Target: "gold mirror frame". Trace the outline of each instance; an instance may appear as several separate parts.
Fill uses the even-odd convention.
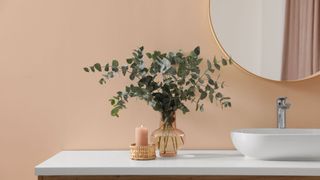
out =
[[[275,80],[266,78],[255,74],[249,71],[240,65],[233,59],[233,63],[236,67],[242,71],[246,72],[247,73],[252,76],[257,77],[261,79],[273,82],[298,82],[314,78],[320,75],[320,71],[312,75],[301,79],[293,80]],[[230,58],[229,54],[226,51],[223,47],[219,40],[214,30],[212,21],[211,12],[211,0],[207,0],[209,1],[208,14],[208,21],[209,19],[210,28],[213,38],[215,42],[218,46],[219,48],[222,52],[224,56]]]

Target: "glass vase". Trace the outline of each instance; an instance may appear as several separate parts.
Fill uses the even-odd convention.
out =
[[[163,119],[163,115],[160,123],[160,127],[154,131],[152,132],[151,137],[153,142],[156,146],[159,151],[159,155],[162,157],[173,157],[177,155],[177,150],[182,147],[184,143],[185,135],[183,131],[179,129],[176,128],[176,118],[175,113],[174,113],[171,121],[167,122]]]

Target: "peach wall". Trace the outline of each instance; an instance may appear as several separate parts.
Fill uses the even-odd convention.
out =
[[[123,86],[126,81],[118,78],[105,87],[98,85],[96,76],[90,76],[82,71],[82,67],[99,61],[104,62],[116,57],[122,60],[130,55],[132,49],[143,45],[149,50],[176,50],[180,49],[191,50],[197,45],[202,46],[202,57],[212,57],[221,53],[211,34],[208,16],[208,0],[73,0],[0,0],[0,125],[0,180],[34,180],[33,170],[34,166],[59,151],[66,149],[126,149],[133,140],[134,128],[139,124],[144,124],[151,129],[156,129],[160,117],[142,102],[133,100],[128,105],[128,109],[122,112],[119,119],[113,118],[109,115],[110,108],[107,99]],[[224,149],[233,149],[228,133],[234,128],[263,127],[276,127],[275,100],[277,96],[288,96],[293,105],[288,114],[288,126],[304,128],[311,127],[320,128],[319,114],[320,98],[320,77],[293,83],[281,83],[264,80],[250,75],[233,66],[224,71],[223,76],[229,85],[226,93],[232,97],[233,108],[222,111],[214,105],[208,104],[205,113],[193,112],[185,116],[178,114],[178,125],[187,135],[186,148],[205,149],[209,148]]]

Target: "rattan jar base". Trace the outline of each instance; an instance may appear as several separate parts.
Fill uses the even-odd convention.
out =
[[[133,160],[152,160],[156,159],[156,148],[154,144],[151,144],[147,146],[136,146],[136,144],[131,144],[130,149],[130,158]]]

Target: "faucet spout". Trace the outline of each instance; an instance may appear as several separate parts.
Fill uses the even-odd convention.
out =
[[[286,110],[290,108],[291,104],[286,102],[287,98],[288,97],[278,97],[276,103],[277,101],[277,127],[281,129],[287,128],[286,127]]]

